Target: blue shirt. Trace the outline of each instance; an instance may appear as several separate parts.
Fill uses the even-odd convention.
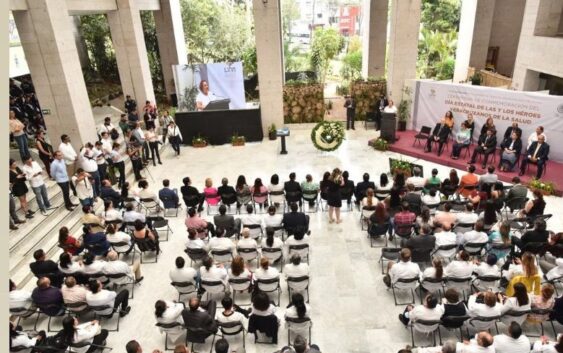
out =
[[[59,160],[55,159],[51,164],[51,176],[55,179],[57,183],[61,183],[68,182],[69,178],[66,170],[66,166],[64,160]]]

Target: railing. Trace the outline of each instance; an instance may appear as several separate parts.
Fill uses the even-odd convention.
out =
[[[481,84],[482,86],[495,87],[502,87],[511,88],[512,80],[511,78],[489,71],[485,70],[479,70],[479,75],[480,73],[482,79]],[[475,73],[475,68],[469,67],[468,70],[468,81],[472,81],[470,79]]]

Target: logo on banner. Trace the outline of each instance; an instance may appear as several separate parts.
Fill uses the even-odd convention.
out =
[[[432,98],[436,98],[436,91],[433,87],[432,89],[431,87],[429,97]]]
[[[227,73],[236,73],[236,67],[233,66],[233,63],[227,63],[224,68],[224,72]]]

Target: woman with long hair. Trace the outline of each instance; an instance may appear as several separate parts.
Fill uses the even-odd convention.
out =
[[[184,323],[182,315],[182,311],[185,309],[185,305],[181,302],[177,303],[171,301],[157,300],[155,304],[155,316],[157,323],[162,324]],[[171,340],[174,341],[183,333],[184,329],[183,325],[177,325],[172,333],[169,329],[167,331],[171,337]],[[162,327],[159,331],[163,332]]]
[[[496,128],[494,124],[494,121],[491,115],[486,119],[486,123],[482,126],[481,130],[480,135],[485,135],[487,131],[488,130],[492,130],[495,132],[496,132]]]
[[[555,301],[554,292],[555,294],[555,289],[553,285],[549,283],[542,284],[541,295],[533,295],[531,305],[532,309],[553,309]],[[538,314],[530,314],[528,317],[528,321],[534,323],[539,323],[549,319],[549,314],[540,315]]]
[[[283,189],[284,191],[284,185],[279,183],[279,178],[278,174],[273,174],[270,179],[270,183],[268,187],[268,191],[270,199],[270,201],[276,208],[280,206],[284,201],[285,199]]]
[[[9,344],[10,352],[12,352],[12,348],[19,347],[32,348],[36,346],[40,342],[46,338],[46,334],[44,330],[37,333],[34,337],[30,337],[27,332],[22,332],[22,328],[19,326],[15,326],[14,323],[10,322],[9,329]],[[30,352],[34,352],[33,348]]]
[[[483,221],[485,229],[489,229],[495,224],[496,224],[499,218],[497,214],[497,211],[496,206],[492,200],[487,200],[485,203],[484,211],[481,217],[480,217]]]
[[[489,234],[489,238],[490,244],[488,245],[489,249],[489,253],[496,255],[499,260],[504,259],[510,253],[511,239],[511,235],[512,237],[510,222],[508,221],[503,221],[500,225],[498,230],[494,231]],[[505,245],[501,248],[491,246],[491,244],[500,244]]]
[[[541,290],[541,276],[536,265],[536,260],[533,254],[525,251],[522,255],[521,259],[517,258],[515,260],[516,264],[521,264],[522,272],[520,275],[516,275],[511,278],[506,290],[506,295],[510,297],[514,295],[515,290],[514,286],[518,283],[522,283],[525,286],[528,293],[532,293],[535,295],[539,295]],[[519,270],[512,270],[513,273]],[[508,272],[511,272],[510,268]]]
[[[261,256],[268,258],[272,263],[276,262],[282,258],[283,249],[284,245],[283,241],[278,237],[275,236],[275,230],[271,227],[266,227],[266,237],[262,241],[261,248],[262,246],[262,252]],[[264,251],[264,249],[281,250],[274,252]]]
[[[268,205],[268,201],[267,203],[268,197],[268,190],[263,184],[261,178],[256,178],[254,182],[254,184],[250,189],[251,194],[254,201],[255,202],[259,204],[261,209],[262,208]]]
[[[388,190],[389,191],[390,190],[392,185],[389,182],[389,181],[388,177],[386,173],[381,173],[380,177],[379,184],[376,188],[375,192],[375,196],[380,200],[382,200],[389,196]]]
[[[58,243],[61,248],[72,256],[76,256],[78,254],[83,251],[82,243],[71,235],[70,236],[69,230],[65,225],[59,229],[59,234]]]
[[[519,213],[518,217],[522,217],[533,218],[540,215],[543,215],[544,213],[546,203],[545,203],[543,195],[539,190],[533,190],[533,199],[528,201],[523,209]]]
[[[137,244],[146,244],[147,251],[151,251],[155,250],[158,256],[160,252],[159,242],[159,238],[157,233],[150,229],[140,220],[136,220],[134,223],[133,237],[137,242]]]
[[[17,197],[20,202],[20,206],[24,212],[26,218],[30,219],[34,217],[33,214],[36,213],[29,208],[27,198],[27,194],[29,190],[26,184],[26,177],[22,170],[18,167],[16,161],[13,159],[9,159],[9,177],[10,189],[13,196]]]
[[[454,123],[454,117],[452,112],[451,111],[447,111],[444,117],[446,127],[447,126],[451,129],[453,129]]]
[[[83,272],[83,267],[81,262],[77,261],[72,261],[72,258],[69,253],[65,252],[63,252],[59,257],[59,271],[63,273],[63,274],[72,275]]]
[[[306,318],[310,316],[310,308],[308,304],[306,304],[303,295],[299,293],[293,293],[291,297],[291,303],[288,307],[285,313],[285,318],[297,318],[301,319]]]
[[[237,179],[236,185],[235,188],[237,196],[237,208],[239,208],[243,205],[244,205],[248,204],[251,200],[251,194],[250,189],[248,186],[244,175],[239,175]]]
[[[363,198],[362,203],[362,214],[366,222],[375,211],[376,207],[379,202],[377,198],[376,199],[374,191],[371,187],[366,190],[366,196]]]
[[[329,207],[329,223],[332,223],[336,221],[337,224],[341,223],[340,214],[340,209],[342,205],[341,188],[344,184],[344,181],[342,177],[342,173],[339,168],[335,168],[331,174],[329,178],[327,194],[327,203]]]
[[[77,317],[67,316],[63,319],[62,325],[63,329],[61,332],[63,340],[67,344],[74,344],[88,342],[92,344],[86,353],[92,353],[99,350],[98,346],[105,346],[105,342],[108,335],[108,331],[100,327],[98,320],[95,320],[80,324]]]
[[[513,321],[514,321],[521,325],[526,319],[528,315],[519,316],[515,316],[505,315],[509,312],[528,311],[531,309],[531,300],[523,283],[515,283],[513,287],[514,290],[511,296],[504,296],[500,293],[498,294],[499,302],[502,302],[501,311],[502,316],[501,320],[505,325],[509,325]]]
[[[439,281],[444,277],[444,271],[442,259],[439,257],[435,257],[432,261],[432,266],[425,269],[422,275],[422,279],[426,279],[428,278],[435,279]],[[422,287],[427,291],[433,293],[442,289],[442,284],[441,282],[437,284],[428,282],[421,282]]]

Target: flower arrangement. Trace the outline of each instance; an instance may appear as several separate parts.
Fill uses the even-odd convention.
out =
[[[386,140],[380,137],[374,141],[372,145],[374,149],[381,151],[387,151],[389,147],[389,142]]]
[[[205,137],[198,134],[198,135],[193,137],[192,140],[192,146],[198,148],[206,147],[208,144],[208,139]]]
[[[244,146],[246,141],[244,136],[240,135],[236,132],[232,135],[231,140],[231,144],[234,146]]]
[[[545,195],[550,195],[554,193],[556,189],[556,185],[552,182],[547,182],[534,178],[528,183],[528,187],[532,190],[538,190],[541,192]]]
[[[391,173],[392,175],[396,175],[397,173],[401,173],[405,175],[405,177],[410,177],[412,174],[412,163],[403,160],[399,160],[391,158],[390,159],[390,167]]]
[[[322,121],[317,124],[313,129],[311,133],[311,139],[315,147],[319,150],[327,152],[333,151],[337,149],[342,143],[345,138],[345,133],[343,125],[341,122],[329,121]]]

